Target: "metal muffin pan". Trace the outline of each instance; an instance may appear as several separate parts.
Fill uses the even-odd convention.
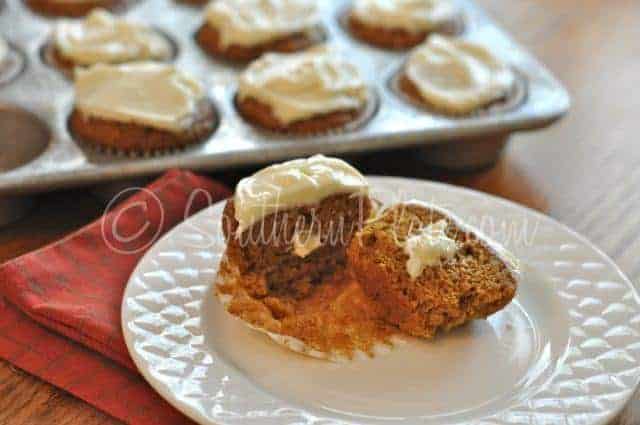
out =
[[[429,146],[424,158],[429,162],[451,167],[476,166],[494,159],[512,132],[545,127],[559,118],[568,110],[570,102],[567,92],[549,71],[499,29],[481,9],[469,0],[458,0],[464,12],[465,27],[461,36],[488,45],[522,75],[526,91],[521,103],[511,108],[464,118],[451,118],[431,113],[408,102],[393,91],[391,81],[404,62],[408,52],[388,51],[369,46],[353,38],[340,23],[340,17],[348,8],[350,0],[319,0],[327,42],[346,54],[357,65],[375,92],[378,100],[377,110],[368,122],[354,131],[310,137],[294,137],[270,134],[255,128],[240,117],[233,105],[237,77],[243,66],[211,58],[199,48],[193,37],[203,21],[203,7],[196,7],[170,0],[141,0],[131,5],[122,15],[150,24],[170,37],[178,49],[174,63],[204,83],[219,115],[219,126],[207,141],[180,151],[134,157],[96,151],[75,141],[67,128],[68,116],[73,107],[73,84],[64,74],[43,61],[42,49],[49,40],[57,20],[36,14],[25,6],[22,0],[6,0],[0,11],[0,33],[25,57],[25,65],[20,75],[8,83],[0,85],[0,114],[24,121],[15,126],[28,125],[36,116],[49,131],[39,132],[46,140],[34,140],[32,132],[3,131],[4,140],[0,140],[0,157],[10,156],[23,144],[45,144],[45,149],[26,162],[0,169],[0,195],[18,195],[159,173],[170,167],[215,170],[319,153],[334,154],[369,151],[419,145]]]

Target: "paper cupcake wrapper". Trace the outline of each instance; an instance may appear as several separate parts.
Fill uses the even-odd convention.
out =
[[[518,69],[511,67],[515,77],[514,85],[504,98],[496,101],[486,106],[481,107],[470,113],[464,114],[449,111],[445,108],[435,106],[430,104],[423,100],[410,95],[401,88],[400,81],[404,74],[404,64],[393,74],[387,85],[394,94],[406,103],[431,114],[448,118],[457,119],[479,117],[501,114],[516,109],[525,102],[528,95],[528,83],[526,78]]]
[[[246,321],[241,318],[230,313],[228,309],[233,299],[233,295],[224,294],[216,289],[215,292],[216,296],[227,312],[251,329],[266,335],[275,343],[297,353],[318,359],[339,363],[368,359],[390,353],[394,347],[407,343],[399,334],[391,335],[387,341],[377,341],[373,345],[370,353],[356,349],[349,356],[337,350],[322,351],[315,348],[298,338],[288,335],[281,334],[273,332]],[[235,269],[231,274],[217,275],[218,282],[223,281],[228,285],[237,285],[238,278],[240,279],[239,273]],[[226,257],[223,257],[222,261],[226,261]]]

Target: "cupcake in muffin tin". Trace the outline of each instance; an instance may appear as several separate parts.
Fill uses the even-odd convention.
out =
[[[405,49],[413,47],[421,43],[432,33],[456,33],[461,31],[462,23],[461,11],[449,0],[354,0],[352,5],[347,15],[347,26],[353,36],[369,44],[384,48],[395,49]]]
[[[69,120],[69,126],[73,135],[82,141],[95,146],[129,152],[150,152],[182,147],[203,140],[214,130],[217,120],[214,109],[207,97],[205,89],[200,83],[171,65],[148,62],[140,62],[135,64],[113,65],[98,64],[86,69],[75,69],[75,105]]]
[[[196,34],[196,38],[200,46],[211,56],[236,61],[249,61],[258,57],[265,52],[290,52],[299,51],[319,42],[324,38],[317,6],[315,0],[215,0],[210,3],[205,11],[205,21]]]
[[[323,133],[333,130],[343,130],[355,126],[369,115],[374,103],[373,91],[361,77],[358,68],[339,53],[328,46],[318,46],[301,53],[289,54],[267,54],[250,64],[239,78],[239,85],[236,97],[236,105],[239,112],[247,121],[262,128],[272,131],[303,135]]]
[[[514,103],[520,92],[517,75],[511,67],[496,56],[485,46],[462,39],[433,35],[425,43],[413,50],[395,79],[395,90],[411,102],[434,112],[451,116],[467,116],[501,104]]]
[[[146,25],[123,18],[117,17],[103,9],[94,9],[83,21],[63,21],[57,24],[53,33],[52,39],[45,47],[45,61],[66,73],[71,73],[76,66],[85,67],[100,63],[111,64],[150,60],[157,61],[168,61],[175,55],[175,49],[169,39],[158,31]]]

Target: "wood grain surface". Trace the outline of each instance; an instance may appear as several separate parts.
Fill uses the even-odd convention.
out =
[[[640,80],[640,2],[635,0],[478,0],[516,39],[539,57],[569,87],[573,100],[572,112],[561,123],[547,130],[514,136],[504,155],[494,168],[469,175],[454,175],[430,170],[420,159],[422,152],[411,150],[355,158],[357,164],[369,173],[420,177],[452,182],[501,196],[543,211],[588,237],[614,259],[637,286],[640,282],[640,183],[640,97],[637,93]],[[4,363],[0,363],[0,424],[110,424],[118,422],[83,402]],[[41,195],[33,212],[20,222],[0,230],[0,262],[38,247],[61,236],[98,216],[104,207],[104,202],[88,189]],[[622,425],[640,424],[640,396],[636,399],[615,423]],[[216,176],[231,184],[251,170],[238,170]]]

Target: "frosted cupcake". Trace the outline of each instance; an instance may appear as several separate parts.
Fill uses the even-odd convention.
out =
[[[371,110],[372,100],[371,92],[355,66],[339,54],[325,46],[320,46],[301,53],[289,54],[267,54],[250,64],[240,77],[236,101],[238,111],[248,121],[260,127],[273,131],[300,134],[322,133],[330,130],[347,128],[363,120]]]
[[[85,69],[77,68],[75,79],[75,106],[69,121],[71,132],[79,139],[90,144],[122,151],[146,152],[179,147],[200,141],[213,131],[216,123],[215,113],[201,84],[171,65],[147,62],[116,65],[99,64]]]
[[[82,17],[86,15],[94,9],[101,8],[112,10],[124,7],[126,0],[24,0],[32,10],[41,14],[53,16]]]
[[[318,12],[315,0],[213,0],[206,9],[204,22],[196,36],[201,47],[210,55],[236,61],[247,61],[258,57],[265,52],[292,52],[304,49],[320,41],[323,36]]]
[[[215,293],[227,311],[253,328],[268,335],[275,341],[295,351],[323,359],[347,360],[363,352],[373,357],[381,346],[389,349],[394,329],[383,321],[375,304],[368,299],[361,287],[346,268],[346,249],[355,233],[363,227],[372,209],[368,182],[360,172],[342,160],[317,155],[309,158],[298,159],[267,167],[239,182],[234,197],[226,202],[221,223],[226,245],[216,280]]]
[[[461,23],[461,11],[448,0],[355,0],[348,16],[348,26],[353,35],[366,42],[383,48],[404,49],[418,45],[426,39],[429,34],[436,32],[453,32],[458,31]]]
[[[438,112],[450,115],[468,115],[501,102],[505,102],[514,91],[516,82],[515,74],[511,67],[505,63],[485,47],[465,40],[433,35],[430,39],[412,52],[401,72],[398,81],[398,89],[411,100]]]
[[[104,9],[98,9],[91,12],[84,20],[77,22],[67,21],[61,22],[56,26],[48,54],[52,63],[64,71],[69,71],[78,66],[88,66],[100,63],[111,64],[150,60],[159,61],[169,60],[173,54],[173,47],[167,38],[157,31],[145,25],[116,17]]]

